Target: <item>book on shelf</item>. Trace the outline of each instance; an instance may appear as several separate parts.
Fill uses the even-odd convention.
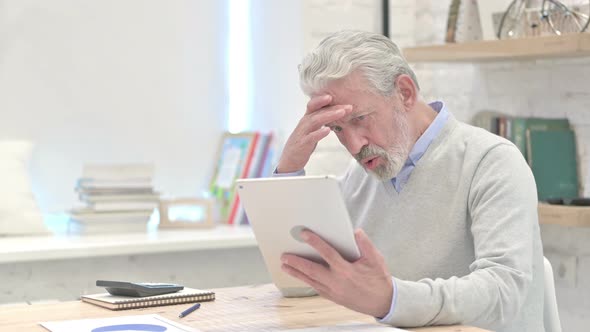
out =
[[[498,135],[505,138],[509,138],[509,134],[508,129],[509,125],[508,124],[509,122],[508,117],[504,116],[496,118],[498,131],[497,134]]]
[[[75,191],[81,194],[83,193],[89,195],[150,195],[154,194],[153,188],[124,188],[124,189],[116,187],[100,188],[88,188],[74,187]]]
[[[184,289],[174,293],[144,297],[139,297],[117,296],[106,293],[87,295],[80,296],[82,301],[96,305],[113,310],[120,310],[140,308],[188,303],[210,301],[216,300],[214,291],[208,290],[194,289],[185,287]]]
[[[274,159],[278,154],[276,148],[274,141],[268,149],[264,157],[264,162],[262,166],[262,168],[257,176],[258,177],[266,177],[271,176],[274,170],[274,165],[276,164],[276,160]]]
[[[139,179],[151,179],[155,172],[155,165],[152,163],[123,163],[121,164],[84,164],[82,171],[82,178],[87,179],[116,180]]]
[[[84,192],[78,194],[79,200],[88,204],[100,202],[118,202],[122,201],[127,202],[155,202],[157,203],[160,199],[160,192],[155,192],[140,194],[129,194],[125,193],[121,194],[103,193],[99,193],[91,194]]]
[[[575,136],[574,131],[570,129],[554,130],[541,130],[527,129],[527,154],[528,160],[537,184],[538,197],[541,201],[553,198],[572,198],[578,196],[578,177]]]
[[[249,168],[248,178],[254,178],[266,176],[270,176],[271,171],[269,171],[271,163],[271,153],[273,141],[273,136],[272,132],[267,134],[261,134],[259,141],[257,144],[257,148],[252,158],[253,160]],[[230,217],[230,224],[242,225],[249,224],[247,216],[238,196],[236,199],[237,204],[235,207],[235,212]]]
[[[152,179],[148,179],[108,180],[99,180],[82,178],[78,180],[77,187],[84,189],[102,189],[106,188],[115,189],[119,189],[123,190],[128,189],[151,189],[153,186]]]
[[[270,176],[272,172],[270,169],[272,166],[272,161],[274,149],[273,147],[275,143],[275,138],[272,132],[270,132],[265,135],[266,139],[265,142],[265,146],[263,150],[255,177],[261,177]]]
[[[527,117],[515,117],[511,119],[512,125],[512,141],[527,158],[528,160],[527,145],[527,138],[526,134],[527,130],[534,130],[538,131],[545,130],[566,130],[570,129],[570,124],[568,118],[549,118]]]
[[[118,211],[122,212],[133,211],[150,211],[158,207],[158,201],[105,201],[101,202],[88,203],[88,207],[89,209],[95,212],[99,212]]]
[[[498,124],[498,118],[503,117],[508,115],[497,111],[489,110],[483,110],[476,113],[472,120],[473,125],[485,129],[490,132],[497,134],[499,133]]]
[[[129,223],[148,222],[153,212],[153,209],[132,211],[95,211],[87,207],[81,208],[70,210],[70,219],[80,222],[87,223]]]
[[[150,163],[143,164],[135,163],[128,164],[87,164],[83,166],[82,175],[76,183],[75,190],[78,194],[78,198],[85,206],[72,209],[70,213],[70,221],[69,229],[74,232],[89,233],[102,233],[110,231],[130,231],[145,230],[153,212],[159,202],[159,193],[154,191],[153,184],[154,165]]]
[[[514,143],[526,158],[527,156],[527,139],[526,134],[527,130],[565,130],[570,129],[570,124],[568,118],[550,118],[528,117],[515,117],[496,111],[480,111],[474,117],[472,121],[474,125],[485,129],[502,137],[506,138]]]
[[[258,132],[244,132],[242,133],[225,133],[221,140],[217,155],[215,169],[209,186],[211,195],[217,200],[219,207],[219,215],[220,221],[230,224],[237,224],[241,223],[243,212],[239,199],[235,191],[235,181],[239,178],[255,177],[263,173],[266,168],[267,162],[266,158],[270,156],[269,151],[272,144],[273,137],[271,133],[265,134]]]
[[[260,157],[261,153],[261,147],[263,147],[261,140],[261,136],[259,132],[255,133],[256,137],[253,142],[253,148],[247,158],[246,163],[244,170],[242,174],[239,178],[245,178],[254,177],[256,170],[254,170],[256,161]],[[239,195],[235,192],[235,196],[232,202],[230,212],[228,219],[228,223],[238,225],[243,222],[242,220],[245,215],[244,211]]]
[[[226,133],[222,136],[217,153],[216,162],[213,175],[210,182],[209,190],[218,203],[219,209],[219,218],[221,222],[228,223],[231,209],[234,199],[235,190],[234,192],[235,180],[243,174],[246,162],[251,150],[254,148],[253,143],[256,136],[254,132],[236,133]]]
[[[270,162],[270,153],[273,137],[272,133],[261,134],[259,141],[257,144],[258,147],[252,158],[252,163],[249,168],[250,168],[247,178],[253,178],[271,175],[263,172]],[[245,211],[238,195],[236,198],[237,205],[235,206],[236,210],[230,217],[230,223],[233,224],[240,225],[249,224]]]
[[[257,144],[256,150],[252,157],[252,164],[250,165],[247,177],[252,178],[261,177],[269,151],[271,145],[273,140],[273,136],[271,132],[267,134],[260,134],[259,140]]]
[[[94,223],[82,222],[75,220],[70,220],[67,225],[67,234],[94,234],[117,233],[138,233],[146,232],[149,224],[143,219],[138,222],[106,222]]]

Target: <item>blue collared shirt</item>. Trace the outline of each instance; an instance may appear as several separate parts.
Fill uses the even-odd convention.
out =
[[[408,181],[413,170],[432,142],[438,135],[446,123],[449,115],[443,102],[439,101],[436,101],[428,105],[433,109],[438,113],[438,114],[430,125],[426,130],[419,138],[413,146],[408,158],[397,176],[390,180],[397,192],[400,193],[403,188]]]

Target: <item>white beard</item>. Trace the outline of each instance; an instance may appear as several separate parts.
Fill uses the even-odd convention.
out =
[[[365,168],[368,172],[382,181],[389,180],[397,176],[403,167],[409,155],[411,144],[407,120],[401,115],[397,117],[398,131],[398,142],[390,147],[386,150],[380,147],[373,145],[364,146],[359,153],[354,157],[359,163],[365,158],[372,156],[378,156],[382,159],[382,163],[372,170],[368,170]]]

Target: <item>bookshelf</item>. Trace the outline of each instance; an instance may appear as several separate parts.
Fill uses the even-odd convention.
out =
[[[404,55],[409,62],[475,62],[529,59],[536,59],[570,57],[590,56],[590,33],[581,33],[558,36],[547,36],[518,39],[484,41],[426,46],[412,47],[403,49]]]

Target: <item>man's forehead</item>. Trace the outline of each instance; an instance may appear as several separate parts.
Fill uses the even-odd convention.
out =
[[[331,95],[335,99],[339,99],[339,98],[360,92],[370,91],[368,84],[365,78],[359,72],[355,71],[347,76],[337,79],[332,80],[324,83],[324,86],[320,89],[312,94],[311,97],[326,95]]]

